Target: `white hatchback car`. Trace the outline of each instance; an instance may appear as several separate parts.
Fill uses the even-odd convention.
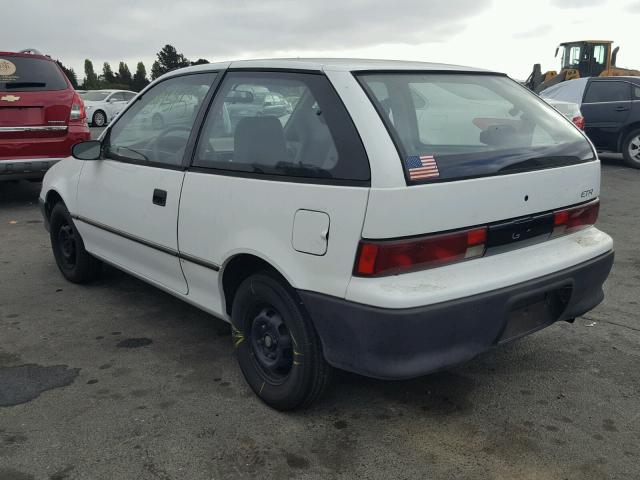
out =
[[[325,389],[333,366],[380,379],[412,378],[468,360],[489,348],[520,337],[561,320],[571,321],[599,304],[613,259],[613,239],[594,227],[599,205],[600,163],[593,148],[581,131],[532,93],[502,74],[440,64],[359,60],[296,60],[244,61],[203,65],[171,72],[147,87],[97,140],[76,145],[73,157],[59,162],[45,176],[40,199],[57,264],[68,281],[83,283],[97,276],[102,260],[230,322],[240,367],[249,385],[265,403],[282,410],[310,404]],[[187,93],[195,99],[194,113],[168,126],[140,120],[150,104],[180,102]],[[253,91],[269,91],[285,98],[292,108],[270,113],[252,107]]]

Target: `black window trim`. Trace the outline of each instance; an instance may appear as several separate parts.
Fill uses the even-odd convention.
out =
[[[640,88],[640,86],[626,79],[615,79],[615,77],[608,77],[608,79],[600,78],[591,78],[587,83],[585,87],[583,92],[581,104],[591,105],[592,104],[603,104],[614,103],[629,102],[634,100],[633,95],[632,87],[635,86]],[[593,83],[612,83],[610,82],[626,83],[628,87],[629,91],[629,100],[604,101],[600,102],[585,102],[586,97],[588,92],[590,88]]]
[[[324,72],[320,70],[292,68],[266,68],[238,67],[225,69],[223,73],[216,78],[217,84],[197,129],[197,134],[192,148],[190,152],[190,158],[187,170],[193,172],[234,177],[260,179],[261,180],[297,183],[342,186],[371,187],[371,167],[364,143],[351,114],[333,85]],[[369,172],[369,180],[351,180],[331,178],[268,174],[264,173],[239,171],[197,166],[193,164],[206,119],[220,88],[228,73],[274,73],[307,74],[324,76],[351,122],[358,137]]]
[[[102,141],[102,149],[101,160],[111,160],[123,163],[159,168],[177,171],[185,171],[188,169],[197,137],[196,133],[199,129],[202,122],[205,117],[205,109],[218,87],[221,79],[224,75],[224,69],[188,72],[169,76],[157,82],[152,83],[133,99],[127,103],[125,108],[118,117],[118,122],[132,106],[139,101],[150,91],[157,86],[166,81],[181,77],[196,75],[216,74],[214,78],[195,118],[193,126],[185,147],[182,160],[179,165],[175,165],[158,162],[152,162],[117,156],[109,157],[105,157],[105,146],[109,142],[112,128],[118,123],[117,121],[109,125]]]
[[[538,95],[514,80],[504,73],[488,71],[448,70],[443,69],[433,70],[416,70],[410,69],[382,70],[369,69],[365,70],[356,70],[351,72],[356,80],[363,90],[378,114],[396,149],[399,156],[399,160],[407,186],[429,185],[433,184],[462,181],[478,178],[488,178],[526,172],[527,170],[516,170],[486,174],[471,175],[447,179],[442,178],[413,181],[409,179],[407,168],[405,168],[404,159],[408,156],[396,131],[390,128],[385,118],[386,113],[382,111],[377,100],[373,95],[373,93],[364,81],[363,77],[369,74],[382,75],[414,74],[418,75],[423,74],[452,74],[488,76],[497,76],[504,77],[521,87],[539,100],[542,100]],[[581,164],[596,160],[597,158],[594,148],[592,148],[593,157],[575,164]],[[537,168],[536,171],[557,168],[559,166],[549,166],[547,167]]]

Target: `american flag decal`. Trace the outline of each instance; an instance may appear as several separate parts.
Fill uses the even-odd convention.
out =
[[[411,155],[406,158],[406,166],[408,170],[410,180],[414,181],[439,177],[439,170],[435,159],[433,155]]]

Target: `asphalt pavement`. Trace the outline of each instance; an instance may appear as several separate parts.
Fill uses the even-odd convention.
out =
[[[0,184],[0,480],[61,479],[325,479],[329,478],[414,479],[634,479],[640,477],[640,324],[637,317],[640,298],[640,172],[621,165],[617,157],[603,161],[600,227],[615,237],[617,255],[603,304],[573,324],[559,323],[517,342],[488,352],[463,366],[409,381],[383,382],[339,372],[325,398],[310,410],[280,414],[263,405],[248,388],[235,361],[231,338],[226,324],[124,273],[107,267],[101,279],[88,287],[67,283],[57,271],[37,205],[38,183]]]

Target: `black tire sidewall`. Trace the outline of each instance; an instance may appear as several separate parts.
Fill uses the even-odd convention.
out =
[[[632,158],[631,157],[628,152],[628,146],[632,138],[636,136],[640,135],[640,129],[635,129],[630,132],[624,139],[622,146],[622,153],[625,163],[630,166],[634,168],[640,168],[640,162]]]
[[[92,117],[92,124],[97,127],[102,127],[106,125],[106,114],[100,110],[94,113]],[[96,117],[97,114],[101,114],[104,119],[104,122],[101,124],[99,124],[95,121]]]
[[[65,205],[61,203],[57,203],[53,208],[50,217],[50,238],[53,252],[58,268],[66,279],[75,283],[84,283],[90,281],[96,277],[100,269],[100,262],[91,256],[86,250],[82,239],[74,223],[72,218]],[[74,235],[76,254],[75,265],[71,268],[67,268],[62,260],[58,236],[58,232],[63,223],[67,223],[73,229]]]
[[[256,394],[269,405],[282,410],[294,408],[304,401],[313,383],[314,370],[312,363],[314,356],[312,350],[314,343],[310,336],[315,334],[309,331],[310,325],[293,292],[274,276],[265,273],[253,275],[242,283],[235,296],[232,311],[232,321],[238,362],[247,382]],[[256,366],[250,343],[250,319],[246,316],[258,303],[267,303],[273,306],[280,314],[292,337],[294,345],[294,364],[291,371],[281,384],[273,385]]]

